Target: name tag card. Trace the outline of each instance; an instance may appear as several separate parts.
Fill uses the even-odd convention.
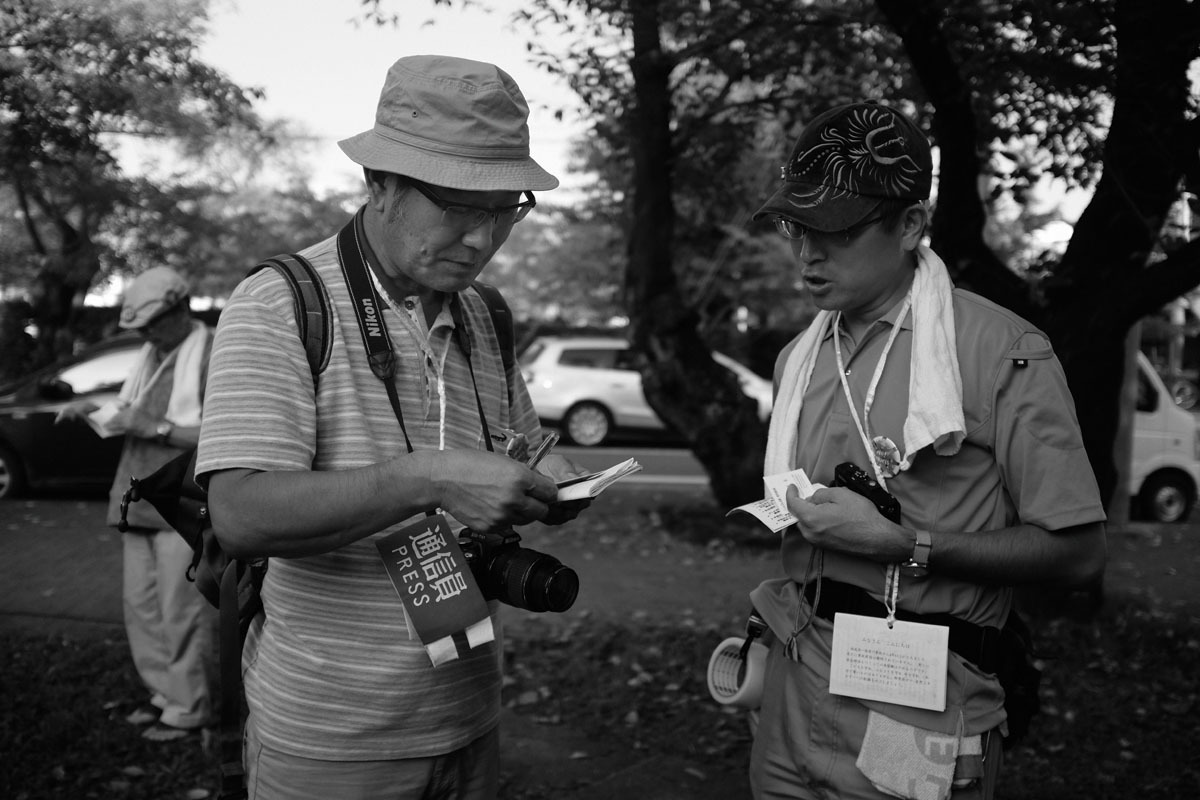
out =
[[[412,627],[436,666],[458,658],[460,642],[469,649],[494,640],[494,632],[486,602],[471,573],[465,557],[444,516],[436,515],[380,538],[376,544],[393,585],[403,604]]]
[[[830,691],[835,694],[938,711],[946,710],[946,678],[948,662],[948,627],[896,620],[890,629],[885,619],[837,612],[835,616],[830,677]]]

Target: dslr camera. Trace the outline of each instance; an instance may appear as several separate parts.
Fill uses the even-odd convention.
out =
[[[564,612],[572,606],[578,594],[579,582],[577,573],[553,556],[520,546],[520,536],[510,528],[499,532],[481,533],[466,529],[460,532],[458,540],[472,574],[486,599],[494,599],[512,606],[536,612]]]
[[[871,476],[852,462],[844,462],[835,467],[834,487],[845,487],[870,500],[884,517],[898,524],[901,520],[901,510],[899,500],[889,493]]]

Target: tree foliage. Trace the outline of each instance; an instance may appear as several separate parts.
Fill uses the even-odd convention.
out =
[[[152,3],[147,0],[106,0],[84,4],[65,0],[9,0],[0,11],[0,202],[13,204],[19,229],[21,247],[14,247],[14,267],[0,266],[7,279],[30,279],[32,319],[39,331],[38,363],[70,349],[73,327],[84,297],[99,273],[107,251],[98,234],[116,214],[127,213],[154,191],[149,182],[122,173],[117,150],[128,138],[172,139],[189,152],[200,152],[224,129],[256,126],[250,100],[259,93],[241,88],[195,58],[195,43],[203,28],[203,2]]]
[[[1051,336],[1077,398],[1085,440],[1105,498],[1117,484],[1111,449],[1117,426],[1125,334],[1133,322],[1200,283],[1199,242],[1188,243],[1161,259],[1153,258],[1168,210],[1185,185],[1195,186],[1200,151],[1190,67],[1200,54],[1200,8],[1185,0],[1091,0],[1081,3],[1064,0],[812,0],[802,3],[767,0],[532,0],[515,17],[531,29],[531,57],[567,81],[592,114],[592,134],[610,156],[608,173],[627,197],[625,297],[637,347],[648,356],[643,381],[652,406],[677,429],[685,431],[710,474],[718,500],[732,504],[761,495],[759,449],[747,458],[711,443],[731,439],[743,453],[764,438],[707,360],[704,292],[688,270],[731,276],[746,274],[731,250],[760,259],[768,250],[747,245],[762,232],[746,220],[777,178],[763,166],[780,163],[800,124],[827,105],[859,99],[879,99],[912,111],[930,132],[941,157],[932,239],[957,281],[1040,323]],[[1094,193],[1062,258],[1020,275],[988,245],[984,233],[994,201],[1022,199],[1047,175]],[[566,36],[570,44],[549,46],[539,32],[550,28]],[[778,291],[767,296],[776,306],[793,304],[794,298]]]

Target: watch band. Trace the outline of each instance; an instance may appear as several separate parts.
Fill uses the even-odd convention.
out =
[[[928,530],[915,529],[916,539],[912,555],[909,562],[924,569],[928,569],[929,562],[932,546],[931,534]]]
[[[915,540],[913,552],[908,561],[901,564],[903,574],[914,576],[920,576],[927,573],[932,546],[931,534],[928,530],[915,529]]]

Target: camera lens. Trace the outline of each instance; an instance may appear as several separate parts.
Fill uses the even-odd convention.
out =
[[[512,547],[500,550],[489,566],[489,574],[495,581],[495,588],[501,590],[497,599],[514,606],[536,612],[550,611],[563,612],[572,606],[578,594],[579,582],[577,573],[552,556],[528,549]]]

